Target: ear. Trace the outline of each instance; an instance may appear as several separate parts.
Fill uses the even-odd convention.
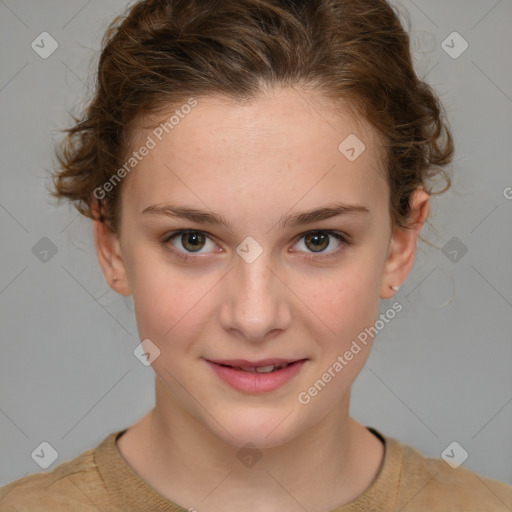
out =
[[[122,256],[120,244],[118,236],[101,220],[101,205],[94,199],[92,206],[94,213],[93,227],[97,256],[107,282],[112,289],[124,296],[131,296],[131,291],[127,277],[125,266]]]
[[[394,227],[384,271],[380,294],[381,298],[386,299],[391,298],[397,292],[392,287],[400,287],[405,280],[412,269],[414,264],[418,239],[419,235],[424,224],[428,217],[429,211],[429,196],[420,186],[412,193],[410,200],[410,209],[409,222],[410,228],[405,228],[398,226]]]

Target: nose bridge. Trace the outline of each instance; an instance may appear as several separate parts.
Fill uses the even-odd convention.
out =
[[[249,340],[262,340],[269,331],[285,328],[289,315],[286,314],[281,282],[274,274],[272,267],[271,254],[253,240],[245,240],[237,249],[238,257],[234,262],[234,268],[229,274],[228,295],[225,299],[221,318],[225,329],[237,329]]]
[[[271,271],[271,260],[269,252],[266,251],[257,256],[253,261],[246,260],[242,257],[235,263],[235,271],[236,277],[240,286],[240,293],[251,295],[257,297],[261,294],[262,298],[270,295],[272,285],[271,281],[275,279],[274,275]]]
[[[247,236],[239,245],[235,250],[239,258],[234,261],[235,269],[234,268],[235,279],[241,288],[240,292],[249,294],[269,294],[273,275],[271,271],[272,261],[272,251],[267,247],[263,247],[264,243],[260,237],[261,244],[251,236]],[[265,241],[269,242],[268,236]]]

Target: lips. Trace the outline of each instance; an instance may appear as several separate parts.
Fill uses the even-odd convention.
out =
[[[256,394],[274,391],[282,386],[299,374],[308,360],[306,359],[286,359],[275,358],[255,361],[251,361],[239,359],[235,360],[205,360],[216,375],[224,382],[237,390],[252,394]]]
[[[219,365],[236,369],[248,372],[268,373],[285,368],[294,363],[302,360],[294,359],[271,358],[273,359],[267,359],[255,361],[250,361],[241,359],[233,360],[211,360],[209,361]]]

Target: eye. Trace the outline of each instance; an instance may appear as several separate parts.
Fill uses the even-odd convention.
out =
[[[320,258],[336,256],[345,249],[345,247],[351,244],[350,240],[348,236],[331,230],[314,230],[301,235],[300,241],[304,240],[302,245],[306,247],[306,251],[308,254],[305,259],[309,260],[320,259]],[[332,237],[336,240],[335,249],[327,252],[324,250],[332,245],[328,237]],[[315,254],[319,254],[319,256],[314,256]]]
[[[304,240],[305,251],[301,250],[297,252],[306,252],[305,259],[313,261],[324,258],[336,256],[343,251],[346,247],[351,245],[350,237],[344,234],[329,230],[315,230],[300,235],[299,241]],[[208,253],[210,251],[201,251],[210,241],[211,249],[215,249],[216,245],[211,236],[204,232],[195,230],[178,230],[165,236],[161,243],[176,256],[186,261],[194,259],[194,254]],[[333,250],[327,252],[324,250],[331,246],[330,236],[336,240],[337,247]],[[172,248],[167,247],[170,244]]]
[[[176,244],[172,243],[170,244],[177,249],[175,253],[179,256],[187,257],[187,254],[200,253],[200,251],[205,245],[206,241],[210,241],[214,247],[216,245],[206,233],[200,231],[188,230],[181,230],[174,232],[164,238],[163,243],[166,245],[176,240]],[[185,249],[184,251],[175,245],[180,245]]]

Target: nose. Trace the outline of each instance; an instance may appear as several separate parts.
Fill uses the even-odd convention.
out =
[[[222,327],[231,334],[252,342],[262,342],[274,336],[288,328],[291,318],[289,299],[290,292],[283,283],[284,279],[277,275],[276,271],[271,268],[271,263],[264,250],[255,260],[249,263],[241,257],[235,258],[234,267],[228,274],[219,315]]]

